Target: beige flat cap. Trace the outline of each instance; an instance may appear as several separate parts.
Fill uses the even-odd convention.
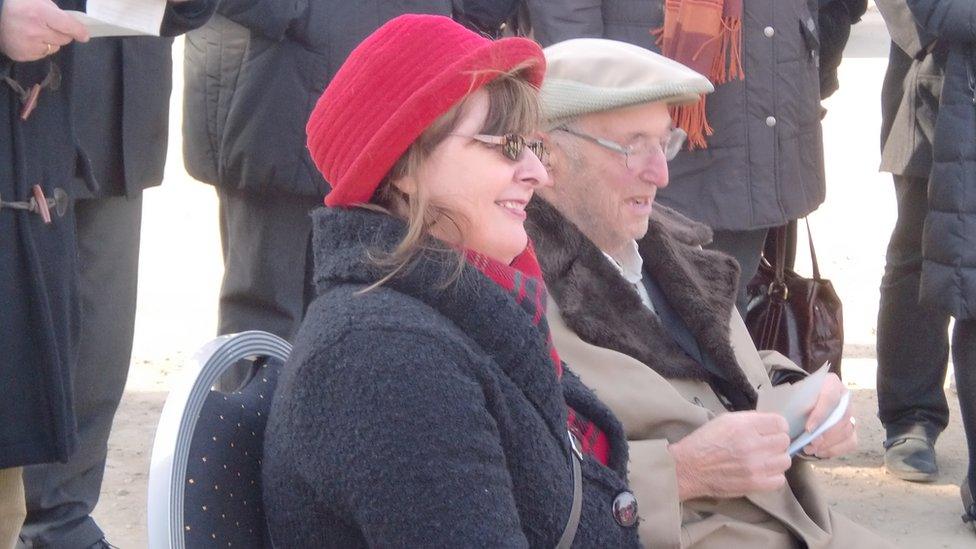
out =
[[[706,77],[679,63],[641,47],[619,41],[591,38],[566,40],[544,49],[548,67],[541,94],[545,117],[551,121],[643,103],[663,101],[672,104],[692,103],[698,100],[701,94],[710,93],[715,89]]]

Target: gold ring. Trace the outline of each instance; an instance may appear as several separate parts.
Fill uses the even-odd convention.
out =
[[[45,43],[46,47],[46,52],[44,57],[49,56],[53,53],[54,49],[53,45],[49,43]]]

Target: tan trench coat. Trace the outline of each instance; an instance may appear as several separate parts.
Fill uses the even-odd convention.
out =
[[[690,364],[679,361],[685,354],[670,348],[673,344],[629,287],[593,244],[546,204],[533,202],[528,225],[551,293],[547,317],[557,351],[563,360],[615,414],[624,426],[630,449],[629,482],[640,504],[640,537],[645,547],[714,549],[755,548],[867,549],[893,546],[829,508],[820,491],[808,463],[797,458],[787,474],[788,485],[778,491],[725,500],[701,499],[679,502],[675,466],[667,447],[727,410],[709,384],[688,374]],[[738,312],[732,306],[737,268],[731,260],[698,247],[703,231],[672,226],[689,221],[657,206],[648,235],[639,243],[646,267],[655,277],[672,306],[683,311],[696,327],[698,340],[723,368],[740,370],[739,386],[747,392],[768,384],[773,370],[801,370],[779,353],[757,351]],[[570,325],[586,334],[585,341]],[[604,344],[590,343],[604,337]]]

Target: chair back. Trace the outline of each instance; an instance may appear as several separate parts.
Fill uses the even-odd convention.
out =
[[[183,375],[168,396],[156,431],[149,478],[148,511],[150,549],[178,549],[202,547],[226,547],[245,548],[270,546],[261,500],[261,464],[264,430],[279,372],[292,347],[285,340],[265,332],[251,331],[216,338],[202,347],[188,363]],[[251,362],[253,375],[237,390],[225,394],[213,388],[222,374],[243,361]]]

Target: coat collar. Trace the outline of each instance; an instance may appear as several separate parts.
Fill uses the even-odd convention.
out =
[[[559,440],[566,440],[566,406],[546,342],[528,314],[500,287],[471,265],[465,265],[459,278],[447,285],[456,265],[455,253],[432,241],[432,249],[426,251],[404,271],[385,283],[382,287],[407,295],[424,303],[452,322],[519,387],[540,413]],[[321,208],[313,214],[316,289],[320,296],[334,287],[347,284],[367,286],[382,278],[386,271],[369,260],[370,256],[391,250],[405,236],[406,226],[402,221],[387,215],[361,209]]]
[[[586,342],[623,353],[642,362],[666,378],[705,380],[741,408],[753,405],[756,393],[737,363],[730,341],[729,327],[739,269],[733,258],[718,252],[700,249],[711,240],[711,230],[655,203],[647,234],[638,243],[645,268],[666,295],[671,306],[695,337],[703,352],[710,356],[727,381],[718,379],[685,354],[653,313],[644,307],[636,290],[624,280],[603,254],[579,229],[543,200],[535,198],[530,205],[527,229],[534,242],[548,287],[567,325]]]

